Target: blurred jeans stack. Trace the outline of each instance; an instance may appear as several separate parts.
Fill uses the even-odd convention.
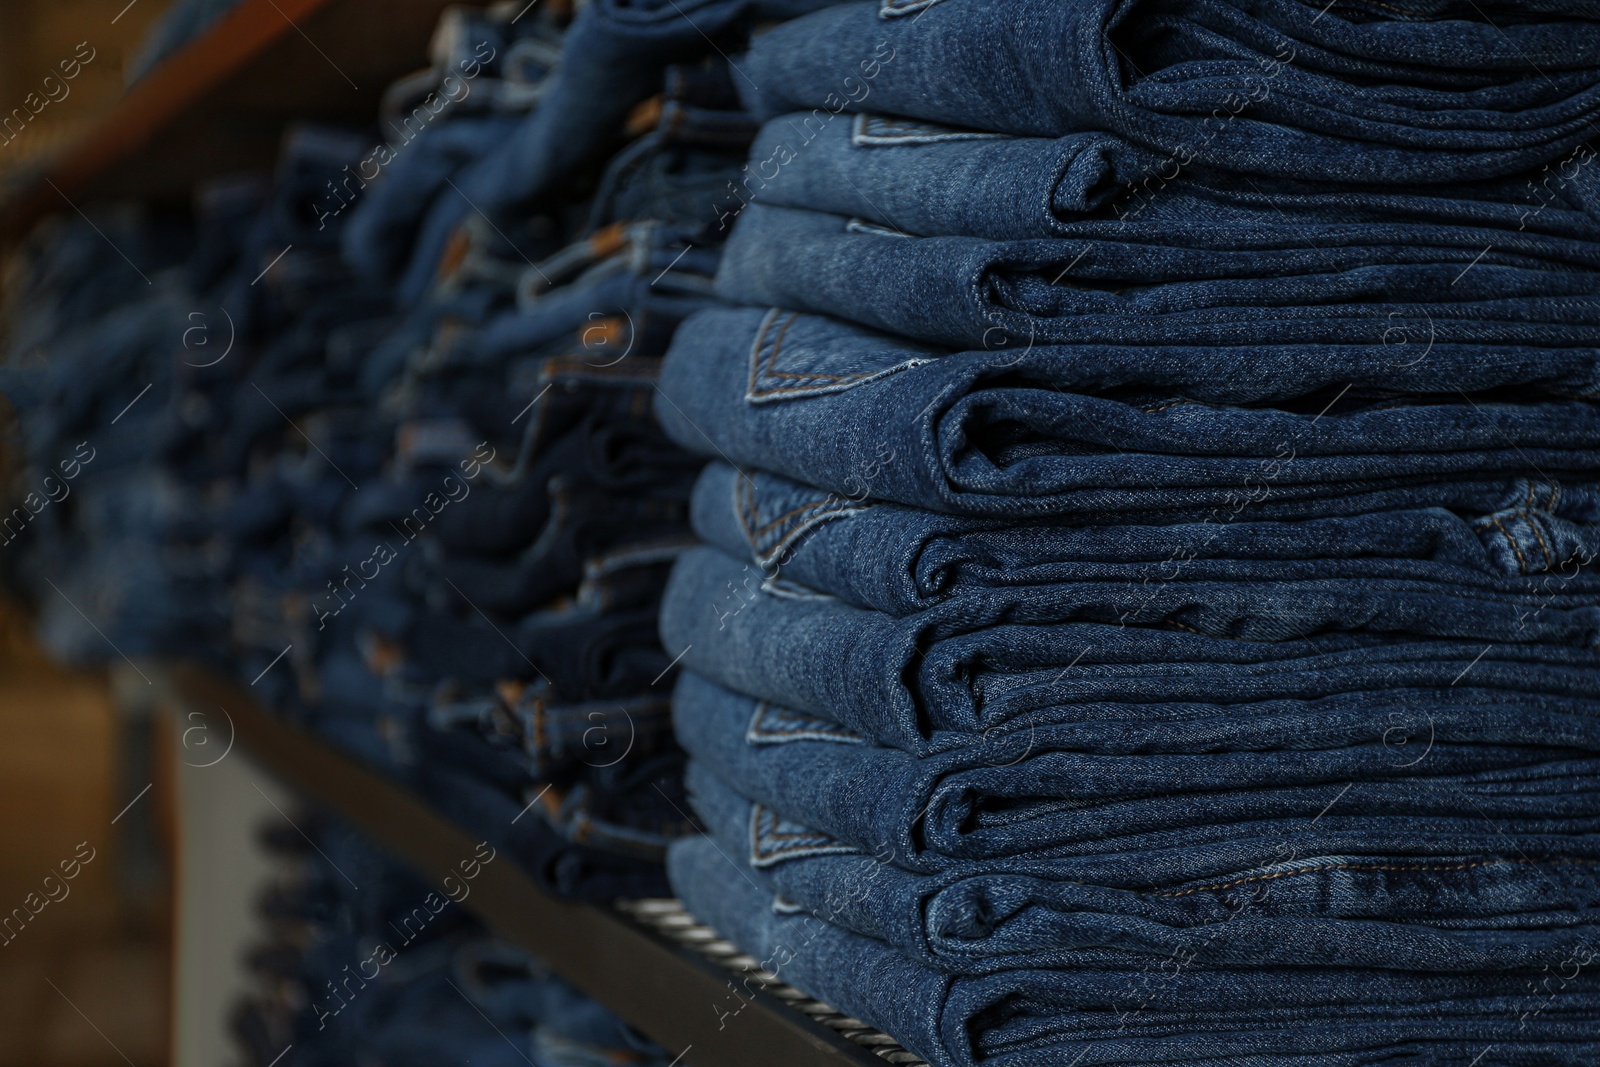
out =
[[[358,1062],[388,1067],[434,1067],[441,1063],[517,1067],[664,1067],[671,1057],[520,950],[487,934],[462,908],[483,869],[498,858],[486,843],[458,864],[459,872],[435,887],[422,882],[347,825],[329,817],[301,816],[295,820],[309,838],[286,825],[266,830],[263,842],[280,856],[283,873],[257,904],[268,935],[247,957],[259,991],[238,1006],[231,1021],[241,1049],[254,1067],[343,1067]]]
[[[1304,4],[1298,0],[876,0],[838,5],[761,34],[736,62],[746,103],[762,120],[716,281],[727,306],[691,315],[667,352],[655,411],[673,440],[710,460],[691,501],[699,547],[678,561],[661,610],[663,648],[682,659],[674,712],[695,810],[711,835],[674,844],[668,870],[687,907],[783,980],[886,1032],[936,1065],[1585,1063],[1600,1057],[1600,659],[1600,480],[1600,321],[1591,297],[1600,260],[1600,180],[1588,139],[1600,114],[1600,11],[1575,1]]]
[[[673,665],[657,639],[658,601],[672,562],[691,544],[687,502],[700,462],[668,440],[651,414],[660,360],[679,321],[716,303],[713,290],[733,187],[757,130],[723,54],[743,49],[754,24],[820,6],[817,2],[664,2],[450,8],[436,32],[428,67],[385,93],[378,132],[300,126],[288,135],[275,173],[211,180],[198,193],[193,221],[130,217],[101,238],[88,223],[56,222],[36,236],[5,380],[34,467],[20,476],[18,498],[61,460],[80,472],[62,503],[23,509],[7,566],[40,609],[53,648],[78,663],[164,655],[202,658],[231,673],[253,697],[405,782],[561,893],[595,899],[664,894],[666,844],[691,828],[669,708]]]

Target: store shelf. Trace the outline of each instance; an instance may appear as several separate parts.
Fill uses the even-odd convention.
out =
[[[499,936],[536,955],[578,987],[667,1048],[683,1054],[679,1063],[696,1067],[745,1067],[762,1062],[797,1067],[922,1063],[890,1039],[778,982],[707,928],[698,925],[673,901],[631,902],[613,910],[562,900],[542,890],[527,874],[507,861],[484,865],[463,905],[476,914]],[[239,687],[194,667],[177,666],[161,673],[179,711],[224,709],[240,743],[288,784],[340,813],[433,882],[457,873],[458,860],[472,856],[479,839],[442,817],[406,790],[265,712]]]
[[[293,120],[371,123],[388,84],[424,64],[431,33],[450,0],[245,0],[125,94],[117,105],[78,137],[0,209],[0,237],[15,239],[46,215],[102,197],[176,198],[188,195],[197,179],[274,162],[283,128]]]

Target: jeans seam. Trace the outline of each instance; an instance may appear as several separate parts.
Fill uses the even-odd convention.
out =
[[[801,381],[826,382],[837,384],[871,377],[875,372],[867,372],[844,375],[829,374],[816,372],[808,373],[788,372],[775,369],[775,365],[788,331],[800,316],[800,312],[790,312],[782,327],[772,341],[769,352],[762,354],[762,348],[776,321],[770,317],[756,337],[752,353],[752,367],[750,381],[750,395],[755,396],[776,396],[788,391],[803,391],[805,387],[789,387],[770,389],[761,389],[758,384],[761,377],[772,377],[794,379]]]
[[[1519,544],[1506,528],[1498,515],[1492,515],[1488,518],[1495,527],[1510,545],[1515,556],[1518,561],[1521,573],[1525,575],[1530,573],[1526,559]]]
[[[753,865],[760,866],[768,865],[761,862],[815,853],[820,854],[822,850],[835,852],[847,850],[854,850],[818,831],[803,833],[780,834],[774,831],[767,835],[761,828],[762,817],[769,817],[775,821],[780,817],[775,811],[758,803],[752,804],[750,822],[750,846]],[[770,848],[764,847],[764,841],[775,841],[783,843],[810,840],[812,844]]]
[[[810,503],[796,507],[753,531],[746,531],[753,537],[758,537],[767,533],[791,519],[806,512],[813,512],[830,506],[828,499]]]
[[[841,726],[836,726],[832,729],[811,727],[788,731],[772,728],[762,724],[770,713],[777,712],[780,722],[786,709],[776,707],[769,701],[761,701],[757,706],[746,729],[746,743],[752,746],[786,744],[812,740],[821,743],[858,745],[866,742],[864,738]],[[814,722],[825,720],[808,717]]]
[[[1530,512],[1524,510],[1519,512],[1531,529],[1545,557],[1547,570],[1556,567],[1553,555],[1540,528],[1540,524]]]
[[[803,526],[817,515],[833,510],[843,513],[850,510],[849,506],[835,501],[829,497],[794,508],[768,523],[759,525],[760,519],[755,502],[754,490],[746,480],[736,484],[736,492],[743,494],[743,498],[736,503],[736,513],[744,535],[751,548],[760,556],[767,554],[760,543],[766,534],[789,520],[810,511],[805,520],[795,525]],[[780,544],[786,539],[787,535],[778,539]]]
[[[1188,405],[1194,405],[1201,402],[1188,398],[1183,398],[1152,408],[1141,409],[1147,414],[1153,414],[1160,413],[1179,406]]]
[[[772,308],[767,314],[751,346],[749,375],[745,399],[747,403],[757,403],[769,399],[815,395],[819,389],[825,392],[847,387],[854,383],[869,382],[927,362],[927,358],[912,358],[895,366],[849,374],[805,373],[781,371],[774,368],[787,333],[801,313],[792,311],[772,342],[768,353],[763,355],[762,349],[779,316],[786,309]],[[768,377],[793,379],[803,384],[765,386],[762,380]],[[910,235],[893,234],[906,239]]]

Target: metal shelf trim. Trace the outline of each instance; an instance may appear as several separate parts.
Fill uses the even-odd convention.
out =
[[[889,1063],[913,1065],[922,1062],[886,1037],[774,981],[752,993],[741,983],[743,1010],[730,1014],[726,1009],[734,984],[730,970],[747,970],[736,951],[703,926],[694,931],[676,902],[634,902],[615,911],[556,898],[510,861],[484,864],[462,906],[477,915],[499,936],[540,957],[565,978],[694,1067],[746,1067],[760,1063],[780,1063],[788,1067],[839,1067]],[[236,685],[192,665],[174,665],[162,671],[163,683],[180,708],[225,709],[239,742],[283,780],[363,829],[431,882],[456,874],[458,861],[472,856],[479,841],[398,785],[268,713]],[[682,936],[667,936],[674,925]]]

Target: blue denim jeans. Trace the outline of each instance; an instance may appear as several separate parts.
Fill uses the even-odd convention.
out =
[[[1518,478],[1558,480],[1592,511],[1594,471],[1600,466],[1600,415],[1588,401],[1479,402],[1455,389],[1413,404],[1380,403],[1375,392],[1357,400],[1311,386],[1272,407],[1228,407],[1208,390],[1178,385],[1180,354],[1139,372],[1129,367],[1137,348],[1101,363],[1097,354],[1049,347],[945,355],[823,318],[773,309],[704,311],[684,324],[665,360],[655,412],[669,435],[685,448],[733,463],[768,470],[857,499],[872,497],[953,513],[1106,521],[1165,522],[1250,515],[1262,519],[1310,518],[1422,506],[1485,513],[1507,506]],[[1375,350],[1357,385],[1378,381],[1381,356]]]
[[[741,206],[748,201],[856,218],[909,235],[982,237],[1001,241],[1071,236],[1076,222],[1100,217],[1129,223],[1159,221],[1178,229],[1200,220],[1237,225],[1380,222],[1468,226],[1594,240],[1596,223],[1570,185],[1530,202],[1527,179],[1516,176],[1415,191],[1357,186],[1335,189],[1310,183],[1278,182],[1267,192],[1251,178],[1173,160],[1114,135],[1101,132],[1069,133],[1058,138],[1018,137],[916,121],[893,115],[820,111],[785,114],[766,123],[750,151],[751,168],[735,189]]]
[[[1248,224],[1193,219],[1079,220],[1048,240],[996,241],[954,236],[917,237],[846,217],[755,203],[743,210],[729,240],[718,277],[718,294],[734,303],[826,314],[933,344],[992,348],[1003,335],[1011,344],[1068,342],[1082,335],[1082,318],[1098,315],[1166,316],[1223,311],[1290,321],[1367,304],[1369,343],[1379,341],[1393,309],[1409,318],[1454,319],[1472,302],[1583,296],[1600,254],[1600,242],[1497,229],[1412,222],[1302,223],[1288,227],[1277,213],[1264,213]],[[1171,344],[1180,336],[1170,329],[1149,340]],[[1131,328],[1119,340],[1139,341]]]
[[[456,195],[448,185],[470,162],[500,143],[518,124],[517,116],[491,114],[453,117],[430,128],[396,152],[380,181],[374,182],[350,210],[341,231],[342,250],[346,260],[365,275],[391,283],[397,281],[416,247],[424,217],[437,198]],[[425,247],[431,250],[435,266],[442,249],[440,238],[430,232]]]
[[[508,628],[489,625],[467,609],[453,616],[442,613],[418,615],[405,639],[412,663],[424,676],[487,685],[501,679],[549,678],[566,700],[582,701],[627,696],[641,691],[669,665],[670,658],[662,654],[654,639],[655,605],[618,609],[592,603],[541,609]]]
[[[589,211],[588,233],[623,220],[653,219],[675,224],[705,226],[720,220],[728,182],[736,176],[759,126],[739,103],[734,73],[727,60],[669,66],[660,114],[654,129],[617,153],[607,165]]]
[[[1600,83],[1591,61],[1599,32],[1583,4],[1494,2],[1473,8],[1439,0],[1386,8],[1365,4],[1325,9],[1289,0],[1174,2],[1167,0],[1006,0],[886,0],[843,4],[796,20],[757,38],[740,62],[753,111],[765,118],[793,111],[870,110],[979,130],[1052,137],[1106,129],[1186,164],[1193,161],[1263,177],[1403,184],[1441,183],[1509,174],[1562,158],[1586,141],[1600,105]]]
[[[1583,1064],[1592,1042],[1592,1020],[1599,1003],[1591,955],[1578,955],[1545,990],[1542,971],[1462,975],[1398,971],[1381,976],[1326,968],[1223,968],[1100,950],[1078,953],[1073,966],[1044,969],[1022,967],[986,976],[950,976],[923,967],[889,945],[805,914],[770,893],[705,837],[678,842],[668,857],[673,886],[690,910],[791,985],[892,1035],[936,1067],[1059,1067],[1063,1064],[1203,1064],[1209,1067],[1358,1067],[1408,1057],[1437,1062],[1467,1062],[1490,1044],[1507,1064]],[[730,1014],[743,1004],[737,987],[726,1005]]]
[[[1347,576],[1301,579],[1285,562],[1227,562],[1208,575],[1205,564],[1191,564],[1188,572],[1177,578],[1147,570],[1091,565],[1063,568],[1053,581],[966,590],[932,599],[954,612],[1012,623],[1094,623],[1176,630],[1230,640],[1274,642],[1338,633],[1562,645],[1592,653],[1600,643],[1600,616],[1591,592],[1528,589],[1520,593],[1452,588],[1431,582],[1364,576],[1353,566]],[[741,609],[745,589],[799,588],[795,574],[752,569],[745,563],[735,573],[724,564],[729,590],[738,602],[720,607],[708,602],[716,619]]]
[[[700,474],[692,500],[693,532],[732,557],[757,568],[763,579],[780,577],[859,607],[903,617],[960,596],[1022,598],[1080,581],[1120,581],[1131,604],[1149,603],[1166,584],[1247,580],[1266,582],[1331,581],[1342,590],[1416,589],[1435,596],[1483,598],[1517,612],[1515,630],[1522,636],[1544,610],[1582,610],[1600,589],[1592,564],[1600,554],[1600,526],[1547,511],[1529,497],[1483,516],[1466,516],[1435,508],[1279,523],[1247,521],[1166,525],[1012,526],[999,521],[949,516],[903,505],[851,499],[775,475],[713,462]],[[1420,620],[1421,632],[1439,633],[1442,619]]]
[[[1097,716],[1100,706],[1236,705],[1329,698],[1425,716],[1438,706],[1463,701],[1516,701],[1574,710],[1588,707],[1600,692],[1592,647],[1450,639],[1400,639],[1386,634],[1327,633],[1276,641],[1247,641],[1164,629],[1086,622],[1047,624],[1012,622],[1005,607],[954,600],[902,619],[862,610],[780,580],[764,581],[759,573],[712,549],[696,549],[681,557],[663,600],[660,635],[667,656],[733,690],[832,720],[864,736],[914,752],[938,751],[1002,729],[1009,733]]]
[[[433,603],[448,603],[458,598],[495,614],[525,615],[582,583],[587,567],[608,567],[608,560],[623,560],[632,551],[653,548],[676,551],[687,545],[682,501],[656,499],[620,499],[592,491],[570,490],[557,479],[550,489],[552,504],[548,523],[513,560],[456,557],[440,552],[438,560],[418,558],[416,581]]]
[[[687,774],[694,810],[709,834],[730,857],[749,866],[758,882],[820,919],[890,943],[923,966],[952,973],[983,974],[1023,967],[1068,967],[1075,952],[1108,949],[1222,965],[1359,967],[1380,970],[1478,971],[1559,965],[1573,954],[1600,949],[1600,930],[1591,917],[1600,895],[1595,866],[1581,858],[1524,858],[1496,853],[1433,857],[1414,853],[1329,855],[1306,854],[1300,828],[1287,829],[1280,844],[1295,857],[1199,879],[1161,881],[1166,853],[1144,854],[1153,881],[1131,888],[1044,876],[1037,862],[1025,873],[976,864],[932,874],[913,872],[791,820],[771,807],[745,799],[701,761],[692,761]]]
[[[583,6],[566,32],[561,60],[540,103],[500,145],[476,159],[458,178],[459,192],[437,199],[425,224],[425,233],[447,234],[477,210],[493,217],[519,217],[614,144],[631,109],[660,88],[664,70],[672,63],[701,58],[707,40],[763,17],[788,17],[824,6],[829,0],[692,0],[686,3],[633,3],[620,0],[603,0]],[[424,242],[401,289],[401,299],[414,298],[424,292],[444,242]]]
[[[517,309],[493,319],[470,346],[470,358],[476,363],[497,363],[560,341],[578,340],[590,365],[602,370],[620,365],[621,353],[600,341],[600,328],[607,318],[627,314],[635,335],[648,334],[648,324],[657,320],[673,325],[697,311],[715,306],[712,289],[718,249],[695,248],[697,232],[693,227],[648,221],[609,228],[566,248],[524,272]],[[641,356],[657,356],[661,351],[639,350]]]
[[[548,802],[549,812],[534,811],[519,818],[533,797],[513,796],[478,776],[443,763],[425,760],[410,770],[408,784],[445,817],[483,837],[555,894],[596,901],[659,895],[665,887],[658,858],[668,836],[660,822],[641,833],[618,835],[653,839],[654,856],[641,858],[642,848],[624,849],[607,839],[600,848],[587,839],[590,832],[624,824],[624,820],[607,817],[606,804],[594,804],[585,792],[569,798],[546,793],[540,800]],[[609,824],[595,828],[596,820]]]
[[[515,453],[502,456],[510,469],[484,479],[463,498],[442,511],[429,528],[446,552],[462,558],[503,556],[531,546],[552,532],[551,524],[576,494],[603,494],[644,508],[653,503],[670,523],[654,530],[652,536],[670,537],[681,528],[680,511],[697,468],[696,460],[673,446],[648,416],[659,361],[647,357],[619,359],[607,353],[577,351],[538,361],[528,389]],[[372,492],[361,501],[361,524],[383,531],[390,522],[405,524],[416,503],[438,484],[437,476],[425,475],[383,492]]]
[[[577,704],[563,703],[547,684],[536,683],[520,688],[503,684],[501,692],[437,701],[427,710],[426,725],[436,732],[456,732],[483,740],[487,748],[516,769],[519,784],[532,779],[543,780],[583,763],[597,767],[634,750],[646,753],[671,747],[670,694],[666,690],[622,699]]]
[[[1419,854],[1468,852],[1500,834],[1500,847],[1536,854],[1552,841],[1570,842],[1564,851],[1581,854],[1600,829],[1600,794],[1585,783],[1599,765],[1600,739],[1586,717],[1524,713],[1515,704],[1360,720],[1312,711],[1275,721],[1151,723],[1132,716],[1122,721],[1063,724],[993,734],[923,757],[879,745],[823,719],[736,694],[686,672],[675,694],[674,722],[683,747],[745,796],[842,841],[915,870],[938,871],[968,863],[989,863],[998,872],[1014,861],[1128,853],[1134,841],[1149,850],[1294,836],[1304,845],[1366,831],[1374,841],[1415,838]]]

